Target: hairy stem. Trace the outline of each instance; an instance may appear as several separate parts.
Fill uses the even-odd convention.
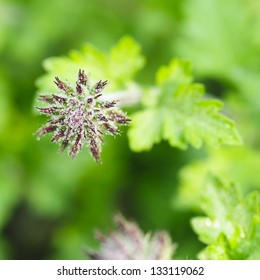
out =
[[[116,100],[118,105],[123,107],[127,107],[136,105],[140,103],[143,94],[143,90],[137,85],[135,84],[128,88],[129,89],[119,91],[109,92],[103,95],[101,98],[104,101],[111,101]]]

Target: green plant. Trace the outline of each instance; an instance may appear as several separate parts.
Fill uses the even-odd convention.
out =
[[[49,90],[50,85],[48,81],[50,76],[56,76],[61,69],[62,80],[66,78],[68,82],[63,82],[57,78],[55,82],[59,89],[72,97],[79,96],[79,100],[83,100],[85,108],[82,124],[84,123],[85,139],[93,139],[93,133],[98,131],[97,137],[101,139],[99,127],[113,135],[118,134],[117,128],[107,122],[114,122],[118,124],[126,124],[130,121],[122,111],[114,108],[116,101],[111,101],[111,95],[123,107],[134,106],[136,109],[130,113],[131,123],[128,133],[129,145],[132,151],[138,152],[151,150],[153,145],[165,140],[173,147],[181,149],[187,149],[189,145],[200,149],[204,143],[211,152],[224,145],[240,145],[242,142],[233,121],[220,111],[223,105],[222,101],[208,97],[202,84],[194,83],[191,72],[191,65],[188,61],[177,59],[172,60],[169,65],[160,67],[156,73],[156,84],[148,87],[133,81],[133,76],[143,65],[144,59],[140,52],[140,46],[130,37],[124,37],[111,51],[109,55],[105,55],[89,45],[85,46],[81,52],[72,51],[68,58],[50,58],[44,64],[47,74],[37,80],[40,91],[39,100],[58,105],[67,103],[64,98],[56,95],[46,96],[41,94]],[[189,200],[189,206],[204,210],[209,218],[192,218],[192,227],[202,241],[209,246],[198,255],[200,259],[241,259],[258,257],[254,246],[259,242],[258,194],[250,195],[249,199],[244,202],[237,189],[221,181],[214,177],[209,180],[204,181],[205,176],[210,172],[223,176],[218,170],[212,170],[205,166],[203,173],[194,184],[195,191],[192,195],[196,205]],[[90,256],[95,259],[118,258],[146,258],[143,252],[135,256],[126,250],[135,238],[140,235],[140,245],[143,238],[137,226],[117,221],[121,234],[114,233],[108,238],[100,235],[99,239],[104,244],[99,253],[88,251]],[[87,84],[88,79],[84,72],[79,72],[75,90],[68,84],[76,67],[91,69],[91,76],[109,80],[110,86],[101,98],[101,92],[107,82],[99,82],[92,87]],[[51,115],[58,115],[37,132],[41,136],[56,129],[56,121],[62,119],[61,127],[65,125],[63,122],[64,118],[54,107],[45,108],[37,107],[40,112]],[[88,96],[97,100],[104,100],[96,103],[97,109],[89,107]],[[77,147],[77,135],[76,140],[69,153],[75,156],[82,147]],[[52,142],[65,136],[65,131],[60,127]],[[99,153],[90,145],[90,149],[95,159],[99,161]],[[81,99],[82,85],[86,87],[89,95]],[[67,131],[75,128],[67,121]],[[92,112],[94,116],[89,121],[87,116],[88,112]],[[79,109],[77,104],[73,110],[68,109],[73,112]],[[113,255],[112,250],[119,251]],[[190,187],[190,182],[188,182],[188,192]],[[96,128],[92,125],[96,122]]]
[[[113,95],[115,99],[126,98],[124,105],[132,105],[131,95],[141,95],[138,101],[142,104],[142,109],[131,115],[132,123],[128,135],[130,146],[133,151],[140,151],[152,149],[152,145],[166,139],[171,146],[186,149],[189,144],[197,148],[201,147],[203,142],[215,148],[221,144],[228,144],[232,145],[241,144],[241,139],[232,121],[219,111],[223,105],[220,100],[205,98],[204,85],[192,83],[191,66],[189,62],[175,59],[167,66],[160,67],[156,74],[156,86],[147,88],[135,84],[130,80],[143,63],[144,59],[139,52],[140,47],[129,37],[124,37],[111,51],[110,56],[105,56],[97,50],[88,46],[83,49],[82,53],[72,52],[68,58],[53,58],[46,61],[45,66],[48,74],[38,80],[40,93],[49,91],[49,83],[46,79],[57,74],[59,69],[63,69],[63,79],[70,81],[76,67],[88,66],[91,70],[91,76],[96,77],[99,73],[99,78],[103,77],[108,80],[111,86],[106,95]],[[58,87],[67,94],[81,98],[80,94],[65,83],[57,80]],[[40,112],[51,115],[56,113],[60,120],[65,118],[58,113],[64,109],[60,107],[42,108],[37,107]],[[58,104],[65,103],[64,99],[58,101],[58,97],[48,97],[40,95],[39,99],[43,101],[55,102]],[[52,131],[57,128],[51,125],[37,131],[40,136]],[[106,109],[106,103],[102,104],[97,103],[98,111],[94,117],[104,126],[98,115],[101,108]],[[88,118],[84,115],[86,130],[90,130],[93,124],[89,124]],[[84,96],[86,111],[92,111],[88,103],[87,96]],[[128,122],[125,116],[121,113],[116,114],[123,117],[123,124]],[[91,96],[95,91],[95,86],[89,90]],[[115,127],[112,134],[116,134]],[[80,78],[76,85],[80,84]],[[120,90],[119,93],[112,90]],[[119,122],[113,117],[113,121]],[[56,141],[55,135],[52,141]],[[66,135],[64,130],[62,136]],[[130,99],[130,104],[126,101]],[[73,129],[75,128],[68,124]]]
[[[259,247],[257,198],[260,188],[259,177],[260,153],[259,50],[260,2],[256,0],[222,0],[158,1],[154,0],[110,1],[105,0],[93,1],[79,0],[71,1],[52,0],[46,6],[46,1],[38,0],[2,0],[0,4],[0,151],[0,259],[85,259],[84,246],[98,257],[107,243],[95,239],[95,228],[103,233],[104,240],[123,235],[116,222],[116,230],[112,230],[114,213],[120,212],[128,220],[134,220],[136,232],[155,233],[144,237],[150,241],[162,229],[166,230],[169,237],[177,246],[172,257],[176,259],[260,259],[256,251]],[[56,116],[43,114],[36,109],[61,105],[37,100],[41,95],[49,97],[57,96],[70,98],[52,82],[56,77],[75,88],[79,69],[85,70],[93,87],[100,79],[108,82],[97,101],[117,102],[114,107],[123,112],[131,119],[130,126],[117,126],[121,133],[115,137],[102,132],[102,152],[97,163],[90,150],[89,138],[82,141],[82,147],[75,145],[76,159],[57,151],[65,139],[61,139],[59,143],[52,143],[51,139],[59,130],[48,133],[38,142],[32,134]],[[130,36],[126,36],[109,51],[110,46],[126,33],[130,33],[140,44],[136,43]],[[75,133],[67,147],[70,154],[77,137]],[[237,129],[243,140],[243,145],[235,145],[241,142]],[[37,95],[34,87],[37,78]],[[235,211],[241,215],[241,219],[237,218]],[[44,69],[40,66],[44,58]]]
[[[257,192],[251,193],[248,197],[244,198],[239,191],[237,187],[231,184],[226,185],[216,178],[212,177],[207,180],[201,201],[201,208],[208,217],[197,217],[192,219],[192,226],[202,242],[207,244],[207,247],[199,253],[199,259],[211,259],[215,260],[222,259],[259,259],[260,245],[260,228],[259,193]]]

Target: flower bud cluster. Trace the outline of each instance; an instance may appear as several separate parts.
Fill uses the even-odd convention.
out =
[[[111,232],[107,236],[97,231],[97,237],[100,242],[101,247],[97,250],[85,249],[86,255],[95,260],[170,260],[173,253],[175,251],[176,245],[172,243],[170,237],[167,232],[163,231],[159,231],[154,233],[153,235],[149,234],[144,234],[136,224],[128,221],[124,219],[121,215],[117,215],[114,220],[116,226],[116,230]]]
[[[79,70],[77,80],[74,87],[67,82],[65,82],[56,77],[54,82],[59,90],[59,94],[45,95],[40,95],[39,100],[50,104],[46,107],[36,107],[39,112],[50,117],[47,123],[36,132],[38,141],[43,136],[49,133],[53,133],[52,142],[60,143],[62,151],[68,148],[70,154],[74,159],[85,144],[88,146],[92,155],[97,162],[101,162],[100,153],[104,135],[107,134],[115,136],[121,134],[117,126],[124,125],[129,125],[130,119],[119,108],[115,107],[117,101],[103,101],[101,97],[103,91],[107,84],[107,81],[99,81],[92,85],[88,77],[83,70]]]

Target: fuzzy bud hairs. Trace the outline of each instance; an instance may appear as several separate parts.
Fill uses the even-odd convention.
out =
[[[97,231],[97,238],[100,242],[100,248],[97,250],[93,250],[86,248],[84,250],[87,256],[94,260],[170,260],[176,248],[176,244],[172,243],[169,234],[165,231],[158,231],[153,234],[144,234],[137,225],[136,223],[128,221],[120,215],[116,215],[114,219],[116,229],[106,235],[104,235]]]
[[[67,82],[65,82],[56,77],[54,82],[59,90],[59,94],[45,95],[40,95],[39,100],[47,103],[48,107],[36,107],[39,112],[50,117],[46,124],[35,133],[38,140],[43,136],[49,133],[54,133],[50,141],[60,143],[61,152],[68,148],[70,157],[75,158],[86,144],[89,148],[90,152],[96,162],[101,162],[100,153],[104,135],[107,134],[115,136],[120,134],[118,126],[123,125],[128,125],[130,121],[126,114],[122,112],[119,108],[115,107],[117,101],[104,101],[100,98],[104,89],[107,85],[107,81],[99,81],[93,85],[84,71],[80,69],[78,75],[76,83],[73,87]]]

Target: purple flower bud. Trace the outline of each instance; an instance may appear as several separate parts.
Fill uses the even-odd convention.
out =
[[[64,137],[65,133],[65,131],[63,130],[58,130],[58,132],[52,137],[51,141],[54,142],[58,142]]]
[[[100,162],[101,158],[100,160],[100,148],[98,142],[93,138],[89,140],[89,145],[92,156],[95,158],[96,162]]]
[[[96,83],[95,88],[95,93],[97,94],[101,92],[107,84],[109,82],[107,80],[105,81],[100,80],[100,81]]]
[[[103,123],[103,125],[109,134],[113,135],[117,135],[120,134],[120,131],[108,123]]]
[[[58,77],[55,77],[55,81],[54,82],[60,90],[65,91],[63,92],[68,92],[69,90],[69,88],[67,84],[59,79]]]
[[[75,142],[70,151],[70,154],[74,159],[78,153],[81,149],[82,147],[81,142],[82,134],[80,133],[79,132],[76,138]]]
[[[117,101],[113,101],[111,102],[105,102],[103,106],[105,107],[103,108],[111,108],[115,106],[116,102]]]
[[[53,99],[57,102],[61,104],[66,102],[67,100],[67,98],[61,97],[57,95],[53,94],[52,95]]]
[[[124,115],[123,113],[114,111],[111,111],[109,114],[110,118],[116,122],[120,124],[128,124],[131,120]]]
[[[106,116],[99,114],[98,115],[98,119],[101,121],[108,122],[108,118],[107,120]]]
[[[39,135],[37,136],[37,140],[38,140],[43,136],[48,133],[55,131],[56,127],[57,126],[51,125],[43,127],[42,128],[38,130],[35,134]]]
[[[36,107],[41,113],[52,115],[54,114],[58,111],[58,107],[51,107],[47,108],[49,107],[44,108]]]
[[[64,118],[65,117],[59,117],[61,118],[54,119],[49,121],[50,124],[63,124]]]
[[[55,83],[59,89],[63,91],[63,96],[54,94],[51,96],[41,95],[39,99],[47,103],[54,103],[58,106],[48,107],[36,107],[40,112],[49,116],[46,126],[38,130],[38,139],[50,132],[54,132],[51,142],[60,142],[61,150],[70,149],[69,153],[74,159],[85,144],[88,146],[91,154],[97,162],[101,162],[100,154],[104,136],[105,134],[116,135],[120,134],[118,127],[120,125],[127,125],[130,121],[125,114],[115,107],[117,101],[102,101],[102,92],[107,84],[107,81],[100,80],[93,86],[83,70],[79,70],[77,80],[73,89],[68,82],[64,82],[57,77],[55,79]],[[111,111],[112,106],[113,110]]]
[[[53,103],[54,101],[52,96],[40,95],[38,99],[40,101],[42,101],[48,103]]]
[[[87,76],[84,72],[84,70],[79,69],[78,76],[78,83],[82,85],[86,85],[87,83]]]
[[[157,232],[153,235],[148,234],[146,235],[142,232],[136,224],[132,222],[126,221],[122,216],[118,215],[114,219],[116,227],[116,231],[110,233],[106,236],[98,232],[97,237],[101,244],[100,249],[96,251],[94,250],[86,250],[86,254],[91,258],[95,260],[170,260],[174,251],[176,247],[171,241],[169,235],[164,231]]]
[[[83,89],[79,83],[77,81],[76,86],[76,91],[78,94],[82,94],[83,90]]]
[[[92,104],[93,100],[93,98],[88,98],[87,100],[87,104]]]
[[[69,143],[69,141],[65,139],[65,141],[64,139],[61,145],[61,151],[63,152],[67,147]]]

